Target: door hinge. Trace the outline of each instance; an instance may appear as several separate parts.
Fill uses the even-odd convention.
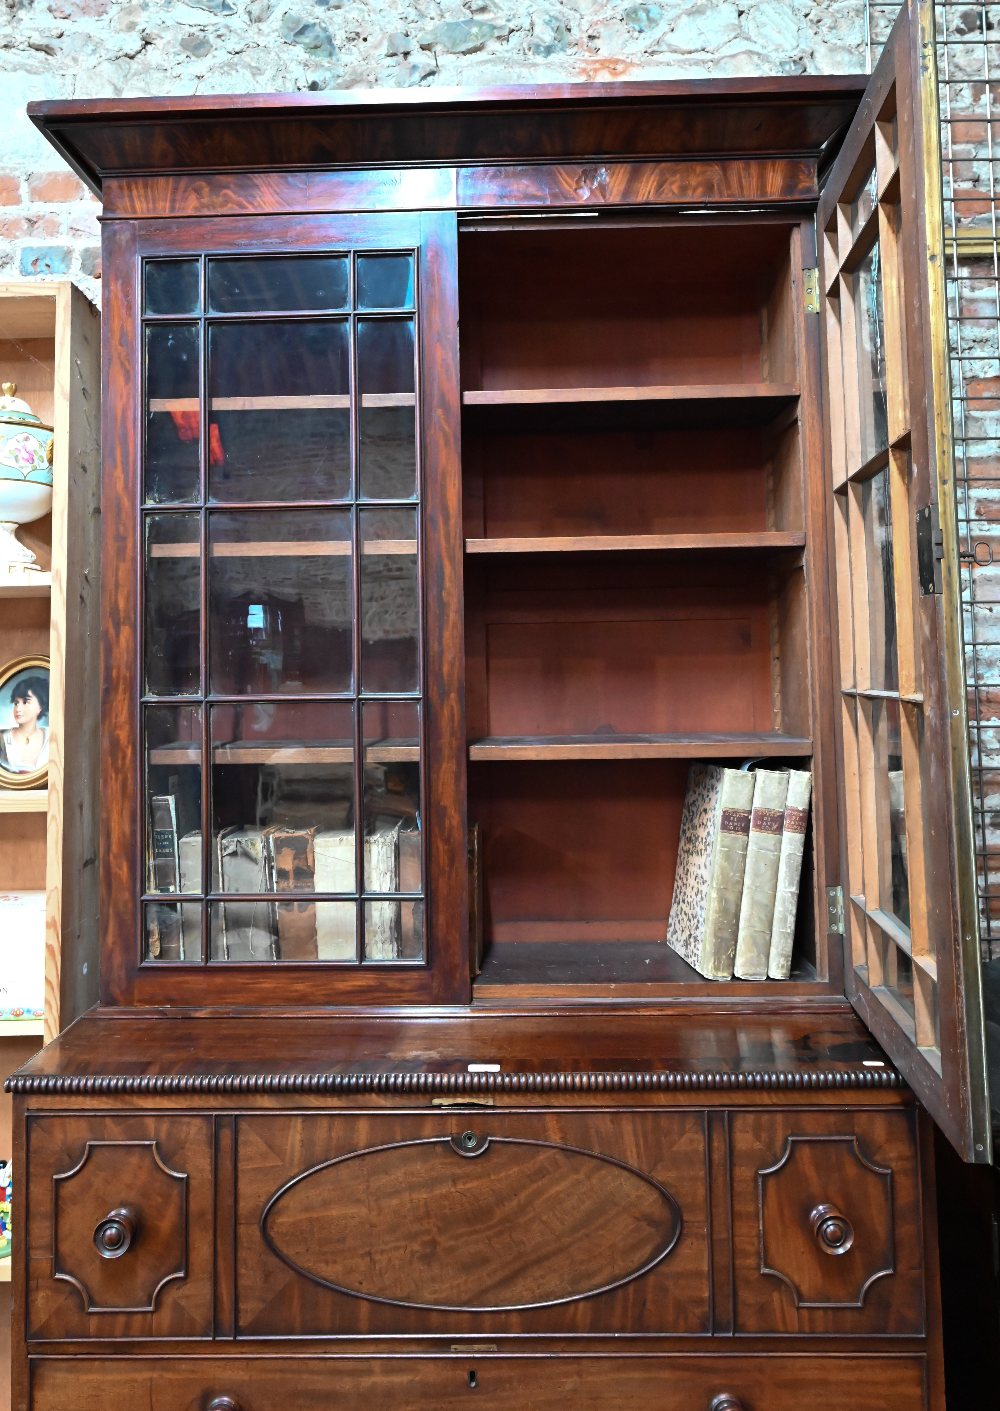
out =
[[[941,564],[944,552],[943,539],[936,503],[932,502],[916,511],[916,534],[918,578],[921,594],[925,596],[941,592]]]
[[[820,308],[819,273],[817,267],[803,269],[803,288],[805,307],[807,312],[819,314]]]
[[[843,888],[838,886],[827,888],[827,902],[828,932],[844,936],[845,932],[844,897]]]

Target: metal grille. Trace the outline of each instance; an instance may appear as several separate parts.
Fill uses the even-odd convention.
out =
[[[963,632],[967,689],[981,943],[984,961],[1000,957],[1000,248],[998,244],[997,194],[1000,153],[1000,3],[937,0],[935,15],[939,82],[947,299],[959,549],[962,572]]]

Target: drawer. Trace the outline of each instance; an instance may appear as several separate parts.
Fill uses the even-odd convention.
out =
[[[924,1329],[923,1245],[915,1115],[909,1111],[880,1112],[847,1110],[840,1112],[745,1112],[732,1117],[731,1138],[735,1326],[741,1332],[872,1334],[920,1334]]]
[[[19,1189],[27,1192],[28,1266],[27,1325],[30,1340],[89,1337],[195,1337],[212,1335],[212,1282],[214,1209],[212,1121],[200,1115],[100,1115],[88,1116],[39,1115],[29,1118],[27,1140],[28,1176]]]
[[[360,1358],[225,1358],[106,1361],[90,1358],[40,1359],[32,1364],[32,1411],[99,1411],[140,1406],[145,1411],[303,1411],[443,1411],[483,1407],[495,1411],[705,1411],[843,1411],[924,1411],[924,1364],[920,1357],[743,1357],[732,1355],[700,1358],[677,1356],[612,1357]]]
[[[238,1120],[237,1242],[238,1332],[246,1337],[337,1334],[707,1332],[710,1317],[704,1113],[521,1113],[471,1111],[443,1114],[250,1115]]]

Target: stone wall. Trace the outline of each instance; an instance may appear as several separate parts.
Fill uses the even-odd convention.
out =
[[[602,0],[543,0],[539,5],[491,5],[488,0],[344,0],[0,0],[0,66],[4,120],[0,175],[0,278],[71,276],[98,303],[100,291],[99,208],[24,116],[29,99],[321,90],[377,86],[441,86],[860,71],[866,67],[865,0],[647,0],[614,7]]]

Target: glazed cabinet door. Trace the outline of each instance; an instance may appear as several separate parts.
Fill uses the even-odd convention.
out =
[[[108,235],[114,316],[111,322],[105,659],[104,817],[110,822],[103,890],[113,958],[104,986],[110,1001],[290,1003],[456,1001],[468,999],[464,846],[457,441],[459,423],[454,218],[387,215],[120,223]]]
[[[983,1043],[952,468],[932,5],[911,0],[900,15],[849,136],[832,169],[819,206],[839,640],[845,964],[852,1003],[958,1150],[969,1160],[987,1161],[990,1149]]]

